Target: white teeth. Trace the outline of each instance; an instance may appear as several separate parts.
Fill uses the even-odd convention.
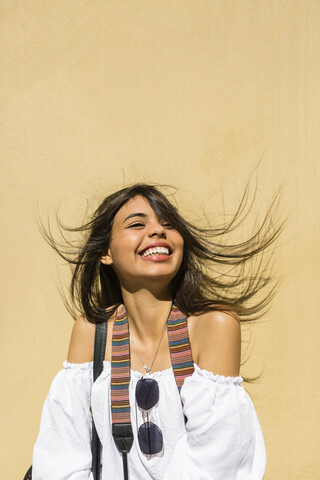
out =
[[[152,247],[154,248],[150,248],[143,253],[142,256],[143,257],[147,257],[156,254],[162,254],[169,255],[170,253],[168,248],[164,247]]]

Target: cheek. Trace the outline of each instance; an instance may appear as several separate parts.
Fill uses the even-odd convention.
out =
[[[177,233],[174,239],[174,242],[176,246],[176,249],[178,249],[180,254],[179,263],[179,267],[180,267],[183,260],[184,252],[184,241],[180,234]]]
[[[128,257],[135,255],[138,244],[138,240],[133,232],[126,232],[124,233],[119,233],[113,236],[110,242],[110,246],[109,247],[112,258],[114,264],[122,264],[127,261]]]
[[[178,248],[183,252],[184,246],[184,241],[181,235],[177,233],[176,234],[174,240],[175,243]]]

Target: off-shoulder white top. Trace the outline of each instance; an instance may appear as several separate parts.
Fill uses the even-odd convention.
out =
[[[142,414],[135,404],[135,385],[142,374],[131,370],[130,392],[131,418],[134,436],[134,443],[128,456],[129,480],[261,480],[264,476],[266,461],[265,447],[260,425],[253,404],[241,383],[242,377],[223,377],[201,369],[195,364],[194,374],[187,378],[182,386],[180,399],[172,368],[150,374],[159,382],[160,397],[158,405],[151,410],[151,418],[162,430],[164,442],[163,452],[148,458],[141,453],[137,440],[137,430],[143,421]],[[103,446],[101,480],[123,480],[122,458],[114,443],[111,432],[110,384],[111,374],[111,364],[105,360],[103,372],[93,384],[93,363],[73,364],[64,362],[64,367],[54,379],[43,407],[39,434],[34,447],[33,460],[33,480],[92,480],[90,439],[92,425],[90,411],[91,406],[97,431]],[[185,424],[184,414],[188,419]]]

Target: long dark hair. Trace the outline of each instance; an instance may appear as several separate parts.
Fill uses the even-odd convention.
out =
[[[200,228],[183,218],[178,210],[156,186],[140,183],[122,189],[106,197],[95,211],[90,220],[79,227],[72,228],[64,226],[57,218],[60,232],[66,231],[82,235],[82,241],[76,246],[63,235],[63,242],[57,242],[51,233],[50,224],[46,229],[40,221],[41,232],[48,243],[72,268],[72,277],[70,287],[70,301],[64,300],[69,312],[75,317],[80,313],[85,315],[89,322],[98,323],[110,318],[123,300],[119,281],[112,267],[101,263],[100,258],[108,249],[114,218],[121,207],[134,197],[141,195],[147,200],[159,219],[165,220],[170,226],[181,234],[184,240],[184,253],[181,267],[171,283],[172,296],[180,310],[189,315],[203,313],[212,310],[235,312],[243,322],[255,320],[265,312],[276,291],[277,282],[269,273],[265,253],[277,238],[282,230],[284,222],[275,227],[274,219],[276,210],[279,203],[279,191],[275,196],[259,228],[244,242],[233,244],[226,244],[224,238],[241,224],[248,199],[248,184],[245,190],[237,210],[230,221],[215,227]]]

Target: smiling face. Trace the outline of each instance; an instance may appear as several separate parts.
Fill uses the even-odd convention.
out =
[[[159,286],[168,286],[178,271],[182,262],[184,241],[180,233],[172,228],[164,219],[158,218],[148,201],[144,197],[139,195],[128,201],[115,215],[108,252],[106,256],[101,257],[101,262],[107,265],[112,265],[119,279],[121,285],[130,290],[150,286],[157,282]]]

